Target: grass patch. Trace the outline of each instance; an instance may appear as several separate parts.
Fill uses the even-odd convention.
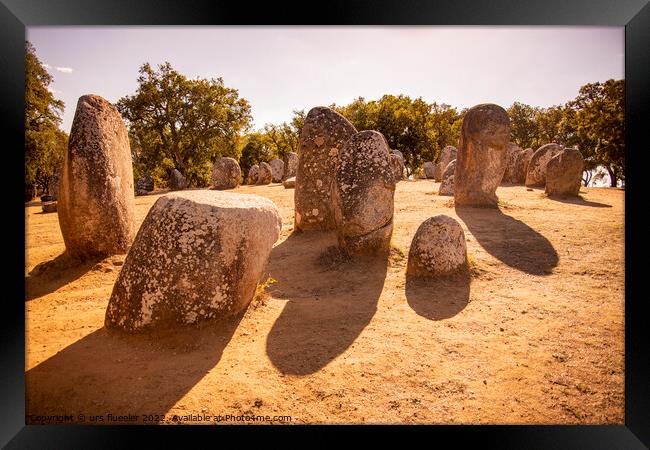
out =
[[[267,304],[268,299],[271,297],[269,293],[265,291],[269,286],[277,282],[277,280],[271,277],[267,277],[267,279],[263,282],[258,284],[252,301],[250,305],[252,309],[256,309]]]

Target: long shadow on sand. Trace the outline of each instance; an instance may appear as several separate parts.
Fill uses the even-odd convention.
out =
[[[407,301],[411,308],[419,315],[432,320],[441,320],[451,318],[463,310],[469,302],[470,288],[470,272],[466,270],[457,275],[432,279],[426,279],[415,277],[407,276],[405,290]]]
[[[559,201],[559,202],[591,207],[604,208],[611,208],[612,205],[586,200],[581,197],[568,197],[556,195],[549,195],[548,198],[554,201]]]
[[[273,249],[269,262],[269,274],[278,281],[269,292],[276,298],[285,298],[289,300],[267,336],[267,353],[274,366],[284,374],[305,375],[317,372],[350,347],[375,314],[387,271],[387,256],[351,261],[337,260],[335,251],[331,252],[336,243],[335,237],[327,233],[312,232],[293,234],[284,242]]]
[[[188,327],[178,330],[141,333],[131,335],[118,331],[102,328],[93,332],[26,372],[26,413],[29,424],[31,415],[72,414],[76,422],[79,414],[85,414],[87,423],[92,415],[103,415],[106,421],[106,414],[121,415],[163,415],[201,380],[219,361],[243,315],[222,322],[208,321],[197,327]],[[151,417],[153,421],[162,421],[162,418]]]
[[[490,254],[509,266],[533,275],[547,275],[551,273],[553,268],[557,266],[559,260],[557,252],[549,241],[545,237],[522,222],[505,214],[498,208],[463,207],[457,206],[455,210],[457,215],[461,218],[482,247]]]
[[[81,277],[89,271],[101,258],[96,258],[82,261],[71,258],[64,252],[53,259],[39,264],[31,270],[25,280],[25,287],[26,301],[32,300],[48,294],[73,281]]]

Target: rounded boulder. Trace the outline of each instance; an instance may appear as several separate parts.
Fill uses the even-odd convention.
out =
[[[217,160],[213,166],[212,177],[212,182],[215,189],[219,190],[232,189],[237,187],[241,181],[241,169],[238,163],[234,158],[227,157],[223,157]]]
[[[450,275],[458,272],[467,267],[467,255],[464,231],[456,220],[446,215],[437,215],[426,220],[420,225],[413,238],[409,252],[407,266],[407,275],[417,277],[433,277]]]
[[[245,310],[252,299],[266,265],[272,246],[278,238],[281,228],[281,219],[276,205],[268,199],[255,195],[205,190],[168,194],[158,199],[148,213],[125,260],[112,292],[105,317],[106,328],[118,328],[130,332],[152,327],[163,328],[195,323],[208,319],[229,317]]]
[[[282,182],[284,173],[284,167],[285,165],[283,161],[277,158],[276,158],[269,162],[272,172],[272,182],[277,183]]]
[[[555,143],[550,143],[542,146],[536,151],[533,154],[528,165],[525,182],[526,187],[543,187],[546,183],[546,175],[547,165],[550,159],[562,151],[562,146]]]
[[[565,148],[549,160],[547,167],[545,192],[550,195],[571,196],[578,196],[580,190],[584,165],[584,160],[580,151],[574,148]]]

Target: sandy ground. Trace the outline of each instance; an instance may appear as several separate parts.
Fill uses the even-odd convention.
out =
[[[41,423],[49,415],[70,415],[64,421],[91,423],[140,423],[161,422],[207,423],[230,423],[279,423],[277,416],[291,416],[291,423],[506,423],[511,424],[624,423],[624,192],[616,189],[582,188],[580,200],[558,201],[521,186],[499,187],[500,210],[454,208],[452,198],[436,196],[438,184],[426,179],[399,183],[395,199],[395,226],[390,257],[385,261],[342,262],[321,257],[335,241],[334,235],[317,233],[293,234],[293,192],[278,185],[237,188],[237,192],[254,193],[271,198],[282,211],[283,231],[269,259],[268,272],[274,280],[241,318],[168,332],[128,335],[103,328],[105,310],[124,255],[71,267],[61,255],[64,250],[56,213],[42,214],[39,206],[26,206],[26,392],[28,423]],[[457,218],[465,230],[472,276],[424,285],[405,280],[406,258],[411,239],[422,220],[440,213]],[[135,198],[138,227],[159,195]],[[117,422],[107,416],[139,416]],[[254,416],[269,416],[264,422],[249,419]]]

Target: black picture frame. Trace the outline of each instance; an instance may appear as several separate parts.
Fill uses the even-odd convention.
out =
[[[0,0],[0,72],[2,97],[0,112],[6,130],[2,141],[7,159],[3,178],[6,187],[16,191],[8,196],[12,214],[9,242],[17,257],[8,258],[2,275],[10,290],[4,297],[0,344],[1,349],[0,382],[0,444],[12,448],[66,448],[117,447],[146,438],[150,444],[159,439],[171,444],[170,438],[188,427],[133,427],[51,426],[25,425],[25,309],[19,298],[24,292],[24,273],[19,273],[18,260],[24,263],[25,221],[21,174],[24,163],[19,149],[23,147],[25,27],[38,25],[297,25],[564,25],[625,26],[626,129],[625,256],[626,295],[625,312],[625,426],[417,426],[419,432],[432,433],[436,442],[454,442],[454,446],[471,440],[485,446],[528,449],[570,448],[635,449],[650,446],[650,425],[648,407],[650,376],[644,296],[636,290],[644,266],[641,241],[645,240],[639,208],[645,155],[650,149],[648,134],[650,95],[650,7],[647,0],[481,0],[409,1],[400,0],[254,3],[200,0],[188,1],[154,0],[107,0],[91,3],[80,0]],[[330,427],[285,427],[302,434],[311,441]],[[372,427],[381,437],[388,431],[403,435],[412,427]],[[223,427],[190,427],[191,433],[225,432]],[[231,433],[242,431],[240,427],[227,427]]]

